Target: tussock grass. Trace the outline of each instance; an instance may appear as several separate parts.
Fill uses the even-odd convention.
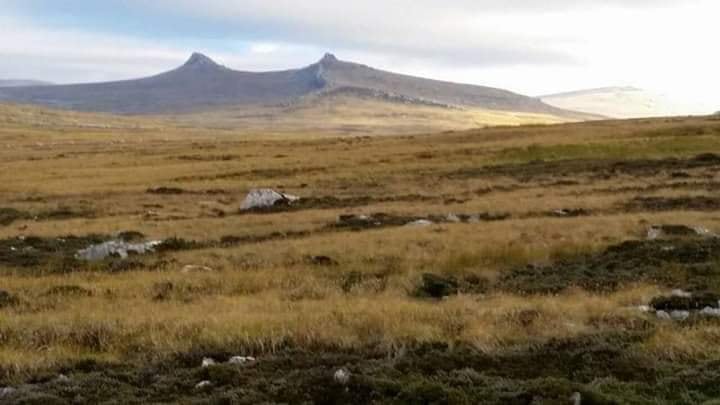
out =
[[[714,212],[686,209],[628,212],[622,205],[638,196],[709,196],[719,179],[713,167],[683,169],[690,178],[673,178],[670,173],[611,173],[604,177],[591,172],[546,173],[542,176],[496,175],[482,169],[503,164],[522,165],[540,159],[593,161],[688,158],[700,153],[719,150],[718,122],[701,118],[665,119],[483,129],[421,136],[337,137],[311,131],[277,134],[180,126],[164,119],[119,118],[106,128],[78,125],[78,118],[56,117],[34,123],[30,112],[0,128],[0,206],[27,212],[45,212],[63,206],[79,215],[59,218],[17,218],[0,229],[0,240],[22,236],[111,235],[121,231],[139,231],[153,239],[176,237],[199,242],[302,232],[302,236],[166,252],[152,257],[165,265],[111,273],[102,266],[71,269],[64,275],[18,269],[0,261],[0,288],[18,296],[19,304],[0,309],[0,369],[4,378],[32,375],[88,358],[103,362],[150,361],[189,352],[275,353],[288,347],[354,349],[372,347],[393,355],[408,346],[441,342],[453,346],[467,345],[491,355],[538,347],[550,341],[598,334],[642,331],[651,337],[631,349],[661,359],[719,359],[711,345],[717,334],[714,324],[663,325],[631,308],[648,302],[663,291],[657,285],[625,285],[606,295],[569,288],[555,295],[525,295],[492,289],[435,300],[417,298],[414,293],[425,273],[462,279],[473,277],[492,283],[515,268],[572,259],[626,240],[642,238],[651,223],[680,223],[720,231],[720,220]],[[239,215],[238,209],[248,189],[268,186],[305,197],[352,198],[418,196],[414,199],[371,199],[365,206],[309,208],[297,211]],[[330,228],[340,214],[382,213],[411,216],[504,212],[509,220],[463,224],[444,223],[420,228],[392,227],[354,232]],[[325,254],[338,263],[335,267],[312,265],[306,257]],[[571,218],[554,216],[554,210],[583,208],[589,215]],[[186,191],[175,196],[146,193],[152,187],[174,187]],[[185,265],[209,266],[213,271],[182,273]],[[90,294],[48,294],[55,286]],[[461,169],[474,175],[452,177]]]

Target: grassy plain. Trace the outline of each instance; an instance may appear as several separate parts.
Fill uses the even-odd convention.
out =
[[[720,395],[717,389],[720,321],[693,318],[683,322],[664,321],[635,309],[674,288],[720,292],[720,249],[709,239],[682,241],[690,256],[663,255],[667,246],[622,243],[644,240],[650,224],[683,224],[720,232],[720,156],[720,122],[717,118],[679,118],[491,128],[441,133],[372,137],[312,131],[267,135],[254,130],[192,127],[166,118],[143,119],[46,112],[5,107],[0,114],[0,264],[0,324],[0,386],[20,387],[16,401],[99,402],[117,397],[125,402],[284,403],[569,403],[571,394],[580,392],[586,403],[700,403]],[[121,231],[138,231],[150,239],[174,239],[176,243],[157,254],[89,264],[72,259],[69,238],[109,238]],[[270,212],[243,213],[238,210],[248,190],[264,186],[301,196],[307,203]],[[356,228],[337,226],[340,214],[379,214],[392,218],[439,218],[433,226],[417,227],[389,223]],[[231,355],[254,355],[259,361],[239,369],[224,365],[200,369],[203,356],[225,360]],[[427,297],[427,273],[449,282],[452,291],[442,298]],[[345,366],[353,373],[348,386],[333,382],[334,371]],[[606,249],[622,246],[610,266],[598,259]],[[465,223],[441,219],[451,214],[479,217]],[[202,379],[212,382],[209,389],[194,388]],[[71,382],[57,382],[58,372],[68,375]]]

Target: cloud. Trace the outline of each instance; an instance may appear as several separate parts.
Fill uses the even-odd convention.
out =
[[[409,74],[501,87],[528,94],[550,93],[584,87],[629,84],[675,93],[691,98],[702,97],[720,107],[720,90],[716,75],[720,68],[720,58],[712,51],[714,39],[720,36],[720,26],[714,21],[720,8],[716,0],[444,0],[371,0],[342,2],[325,0],[106,0],[102,2],[87,0],[0,0],[4,17],[0,17],[0,77],[21,76],[64,81],[84,81],[134,77],[166,70],[180,64],[192,50],[203,51],[230,67],[246,70],[284,69],[310,64],[328,50],[342,58]]]

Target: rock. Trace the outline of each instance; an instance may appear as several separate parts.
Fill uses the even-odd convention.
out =
[[[241,210],[245,211],[249,210],[270,208],[279,205],[288,205],[299,200],[301,198],[289,194],[281,193],[271,189],[254,189],[249,192],[241,206]]]
[[[162,241],[152,241],[141,243],[130,243],[118,240],[114,240],[90,246],[85,249],[80,250],[74,255],[78,259],[88,261],[98,261],[103,260],[109,257],[118,257],[125,259],[131,254],[146,254],[154,251],[156,247],[162,244]]]
[[[186,265],[182,268],[181,272],[184,273],[201,273],[214,272],[214,269],[211,268],[207,266],[197,265]]]
[[[582,396],[580,392],[574,392],[570,398],[571,402],[572,400],[572,405],[581,405],[582,403]]]
[[[351,375],[350,371],[344,368],[342,368],[337,370],[334,374],[333,378],[335,382],[341,385],[346,385],[350,382]]]
[[[665,311],[657,311],[656,313],[656,317],[661,320],[670,320],[672,319],[670,315],[670,314]]]
[[[576,209],[560,209],[552,211],[552,215],[558,217],[572,217],[585,216],[590,214],[587,210],[580,208]]]
[[[207,379],[196,384],[195,389],[200,390],[202,390],[210,388],[212,386],[212,382],[208,381]]]
[[[676,297],[686,298],[690,298],[692,297],[692,293],[679,289],[672,290],[671,295],[671,296]]]
[[[217,364],[215,360],[211,358],[205,358],[202,360],[201,367],[206,368]]]
[[[419,220],[413,221],[407,224],[406,225],[406,226],[419,227],[425,227],[429,226],[434,225],[434,222],[425,219],[421,219]]]
[[[0,399],[7,398],[8,398],[14,395],[17,391],[17,389],[12,387],[2,387],[4,388],[0,388]]]
[[[234,356],[228,360],[228,364],[237,365],[241,365],[254,362],[257,360],[254,357],[250,356]]]
[[[55,382],[62,384],[66,384],[71,382],[71,379],[67,376],[63,374],[59,374],[55,379]]]
[[[648,305],[641,305],[637,307],[637,310],[644,313],[648,313],[653,311],[653,309]]]
[[[447,222],[454,223],[458,223],[462,222],[461,218],[458,215],[450,213],[445,218]]]
[[[666,236],[675,237],[680,237],[701,236],[705,237],[714,235],[711,231],[703,227],[691,227],[683,225],[653,225],[648,229],[647,236],[647,240],[655,240]]]
[[[704,309],[700,311],[700,314],[705,316],[716,317],[720,317],[720,308],[705,307]]]
[[[689,311],[679,310],[675,310],[677,311],[672,311],[670,314],[671,319],[677,321],[683,321],[690,317],[690,313]]]
[[[693,294],[677,291],[681,295],[672,295],[667,297],[663,296],[657,297],[652,299],[650,306],[657,310],[669,311],[673,311],[677,310],[684,311],[700,310],[706,307],[718,308],[719,306],[720,295],[710,292]]]

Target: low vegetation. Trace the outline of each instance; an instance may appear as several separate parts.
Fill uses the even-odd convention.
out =
[[[19,119],[0,128],[0,190],[0,389],[10,403],[180,402],[185,403],[572,403],[572,397],[591,404],[702,403],[718,397],[720,319],[698,313],[714,305],[720,291],[717,199],[720,138],[720,121],[702,117],[499,128],[437,134],[378,137],[336,137],[310,133],[271,137],[138,120],[137,127],[36,126]],[[110,240],[164,242],[149,253],[87,262],[76,256],[78,250]],[[248,212],[239,210],[248,190],[268,187],[302,197],[297,203]],[[659,318],[653,311],[689,311],[682,320]],[[233,356],[252,356],[257,360],[237,365],[226,362]],[[669,225],[661,236],[648,234],[653,225]],[[215,364],[202,368],[203,358],[214,358]]]

